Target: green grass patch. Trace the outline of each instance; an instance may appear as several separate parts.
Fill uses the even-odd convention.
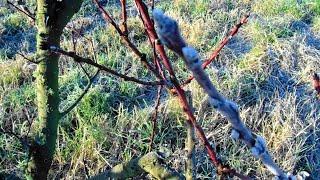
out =
[[[290,16],[297,19],[301,18],[304,14],[304,12],[302,8],[302,4],[294,0],[279,1],[275,0],[267,0],[263,1],[258,1],[253,5],[253,9],[254,11],[263,15],[267,17],[284,16],[284,15],[289,16]]]

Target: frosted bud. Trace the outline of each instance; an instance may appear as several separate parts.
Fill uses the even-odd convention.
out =
[[[259,157],[260,153],[260,150],[258,148],[254,147],[253,148],[252,146],[251,151],[253,155],[253,156],[258,157]]]
[[[156,21],[157,22],[159,22],[162,18],[163,20],[164,14],[164,12],[162,10],[158,9],[154,9],[153,12],[153,16]]]
[[[267,150],[266,149],[266,142],[263,137],[258,135],[256,138],[256,141],[255,146],[259,148],[263,151]]]
[[[231,134],[232,135],[230,135],[233,140],[238,140],[240,138],[240,134],[237,130],[233,129],[232,128]]]
[[[192,66],[201,65],[200,60],[199,62],[199,57],[197,51],[192,47],[185,47],[183,48],[182,49],[183,55],[187,62]]]
[[[179,28],[177,22],[171,18],[165,15],[162,10],[156,9],[154,9],[153,12],[154,21],[157,26],[157,31],[159,38],[161,41],[163,45],[164,45],[175,52],[179,54],[181,54],[181,49],[186,46],[186,44],[180,34]]]

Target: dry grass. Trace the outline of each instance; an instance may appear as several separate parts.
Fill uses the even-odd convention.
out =
[[[311,173],[311,179],[320,179],[320,107],[310,82],[310,70],[320,72],[320,36],[318,32],[320,28],[320,6],[318,1],[304,2],[298,5],[296,1],[250,1],[244,0],[236,2],[224,0],[174,1],[165,0],[156,3],[157,7],[163,9],[171,16],[177,19],[188,42],[199,50],[202,57],[207,57],[227,31],[250,9],[252,14],[248,23],[224,49],[219,57],[207,70],[213,83],[227,97],[237,102],[240,106],[242,120],[256,133],[266,138],[268,147],[279,165],[287,171],[295,173],[304,170]],[[149,138],[152,132],[151,117],[157,88],[149,88],[116,79],[102,73],[77,108],[61,121],[55,158],[49,178],[78,179],[93,175],[116,164],[147,152]],[[32,74],[20,72],[24,64],[15,53],[20,49],[29,53],[34,53],[32,38],[35,34],[29,23],[11,10],[0,7],[0,43],[1,51],[0,70],[2,75],[0,79],[0,121],[3,127],[22,135],[27,132],[25,119],[34,119],[36,115],[34,84]],[[131,76],[136,76],[146,79],[154,79],[138,62],[137,58],[122,44],[114,30],[103,22],[98,13],[92,6],[90,1],[86,1],[82,10],[74,19],[74,24],[84,22],[86,30],[85,36],[94,39],[98,61]],[[241,143],[232,141],[229,137],[231,129],[225,118],[210,108],[206,108],[205,112],[200,119],[207,136],[222,159],[238,170],[257,179],[270,179],[271,175],[261,163],[251,155],[250,151]],[[185,118],[175,98],[165,93],[162,97],[157,129],[159,130],[155,138],[155,149],[165,152],[168,157],[168,164],[183,172],[185,155],[184,146],[185,126]],[[23,169],[27,160],[25,150],[16,139],[8,135],[0,134],[0,174],[15,174],[23,177]],[[73,101],[86,84],[84,76],[77,65],[73,64],[66,58],[62,58],[60,65],[61,69],[60,80],[62,100],[61,108],[65,107]],[[130,16],[129,23],[130,36],[141,50],[152,58],[152,52],[132,2],[129,1]],[[201,179],[215,177],[215,172],[206,155],[202,146],[197,145],[197,177]],[[186,89],[192,92],[196,115],[205,95],[196,83],[192,82]],[[189,75],[182,61],[170,52],[170,57],[180,79],[184,79]],[[78,37],[78,52],[85,56],[93,56],[93,51],[84,38]],[[66,32],[62,44],[63,48],[72,50],[70,33]],[[119,18],[118,4],[111,1],[106,5],[113,13],[115,17]],[[18,42],[11,41],[22,35],[24,41]],[[11,49],[12,44],[18,45]]]

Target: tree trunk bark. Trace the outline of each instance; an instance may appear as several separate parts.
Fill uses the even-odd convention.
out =
[[[28,169],[30,175],[35,179],[47,179],[48,172],[49,172],[55,151],[57,136],[58,123],[60,118],[59,105],[60,100],[59,95],[58,77],[59,71],[58,65],[59,55],[50,52],[49,47],[52,46],[60,47],[60,38],[64,28],[71,18],[79,9],[82,3],[82,0],[66,0],[62,1],[50,0],[37,0],[37,10],[36,23],[38,32],[37,33],[37,61],[39,62],[36,77],[37,85],[36,89],[37,93],[38,119],[33,128],[33,141],[30,150],[31,158]]]

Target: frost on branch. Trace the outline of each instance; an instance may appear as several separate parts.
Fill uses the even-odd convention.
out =
[[[211,106],[227,117],[228,121],[232,124],[232,130],[231,137],[234,139],[240,139],[248,145],[251,149],[252,154],[256,157],[259,158],[268,169],[271,172],[275,175],[276,179],[293,179],[305,179],[309,174],[306,172],[302,172],[295,176],[285,173],[273,160],[269,153],[266,145],[266,141],[260,136],[254,135],[245,125],[241,120],[237,104],[227,99],[221,95],[215,87],[210,80],[208,76],[201,66],[200,58],[196,50],[192,47],[188,47],[184,40],[180,34],[179,28],[176,21],[167,16],[160,10],[155,9],[153,12],[154,19],[158,29],[157,30],[159,36],[162,43],[170,49],[179,55],[183,58],[189,70],[192,71],[193,76],[208,95]]]
[[[177,22],[172,20],[172,19],[164,15],[162,11],[156,8],[153,12],[153,16],[156,24],[157,26],[157,30],[161,43],[167,47],[180,55],[182,55],[181,48],[186,46],[186,44],[180,34],[180,33]]]

